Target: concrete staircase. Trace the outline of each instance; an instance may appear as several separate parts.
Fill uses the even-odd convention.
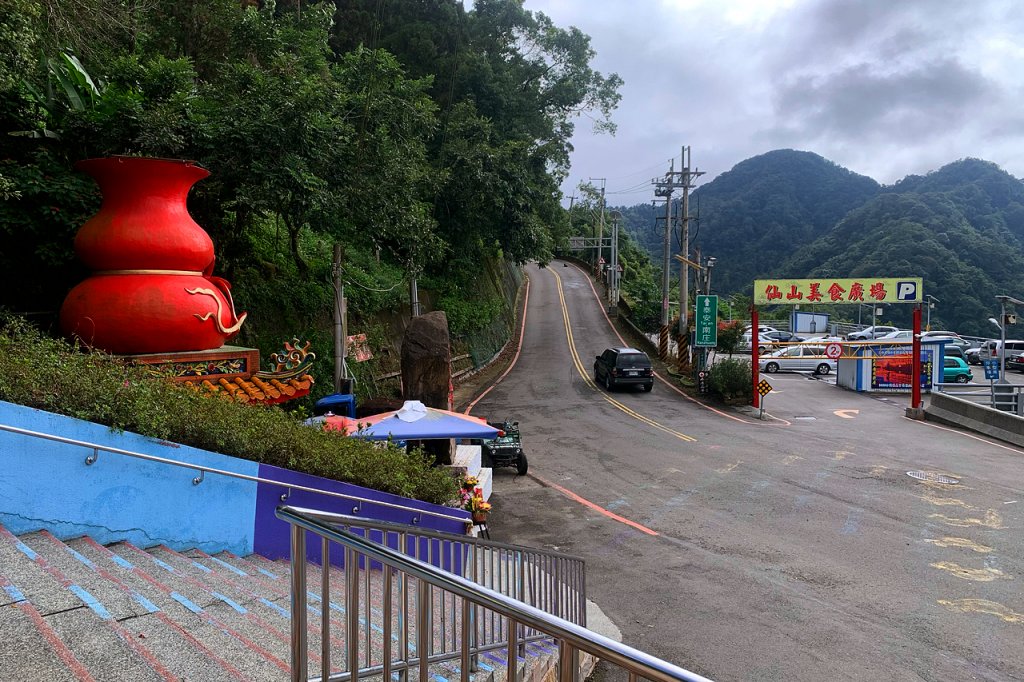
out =
[[[127,543],[116,543],[106,547],[85,536],[63,542],[45,530],[16,537],[0,525],[0,678],[6,681],[127,680],[138,682],[153,680],[289,680],[289,565],[254,555],[242,558],[225,551],[213,557],[195,549],[182,554],[161,545],[144,550]],[[311,676],[319,674],[320,629],[319,569],[311,566],[309,581],[310,613],[309,642]],[[527,658],[520,658],[522,680],[540,679],[553,666],[555,646],[543,642],[527,645]],[[485,654],[475,680],[504,680],[505,650]],[[332,661],[344,661],[344,609],[331,601],[328,607],[339,625],[331,631]],[[459,679],[458,661],[430,666],[434,682]],[[333,594],[341,595],[345,572],[332,567]]]

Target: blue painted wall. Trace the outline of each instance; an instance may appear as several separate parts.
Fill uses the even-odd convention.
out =
[[[252,553],[256,483],[207,473],[203,484],[192,485],[197,471],[100,451],[96,464],[85,464],[90,449],[0,431],[0,521],[15,534],[47,528],[61,539],[87,535],[104,544],[124,539],[143,548],[162,543],[176,549],[195,547],[214,552],[225,549],[242,554]],[[256,476],[259,464],[193,448],[146,438],[133,433],[116,433],[104,426],[0,401],[0,423],[35,431]]]
[[[16,534],[46,529],[63,539],[86,535],[104,544],[124,540],[143,548],[161,544],[180,550],[196,547],[210,554],[226,550],[243,556],[256,551],[275,558],[288,556],[289,527],[272,515],[284,489],[276,485],[252,482],[210,473],[200,485],[193,485],[196,470],[100,451],[94,465],[84,463],[93,450],[0,430],[0,523]],[[417,526],[461,534],[469,513],[335,481],[323,479],[130,433],[115,433],[105,426],[0,401],[0,424],[252,476],[344,493],[466,518],[453,521],[422,515]],[[353,502],[295,490],[288,504],[352,514]],[[359,515],[367,518],[410,523],[410,514],[366,503]],[[310,555],[319,558],[319,543],[310,542]]]

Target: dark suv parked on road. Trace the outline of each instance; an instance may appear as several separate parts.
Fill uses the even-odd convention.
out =
[[[608,391],[620,386],[641,386],[644,391],[651,391],[653,387],[653,371],[650,359],[643,351],[628,347],[607,348],[601,355],[596,356],[594,367],[594,379],[596,383],[603,384]]]

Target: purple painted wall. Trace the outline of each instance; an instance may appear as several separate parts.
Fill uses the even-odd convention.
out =
[[[254,552],[272,559],[288,558],[290,554],[290,533],[288,524],[276,518],[274,512],[278,506],[287,505],[363,517],[370,519],[416,525],[420,527],[463,536],[471,515],[465,510],[440,506],[341,482],[329,480],[268,465],[260,464],[259,477],[280,482],[280,485],[258,484],[254,525],[255,529]],[[381,502],[394,504],[455,516],[458,520],[448,520],[425,514],[420,515],[417,521],[415,513],[371,503],[361,503],[361,510],[353,500],[331,497],[293,489],[285,502],[280,497],[286,493],[288,484],[307,486]],[[320,564],[321,544],[318,538],[311,536],[307,539],[307,558]],[[331,554],[331,563],[341,566],[343,549],[333,548]]]

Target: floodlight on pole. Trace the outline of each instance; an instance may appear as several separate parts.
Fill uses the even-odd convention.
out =
[[[927,309],[927,313],[926,330],[931,332],[930,319],[930,314],[936,303],[941,302],[937,298],[929,294],[924,295],[929,301]]]

